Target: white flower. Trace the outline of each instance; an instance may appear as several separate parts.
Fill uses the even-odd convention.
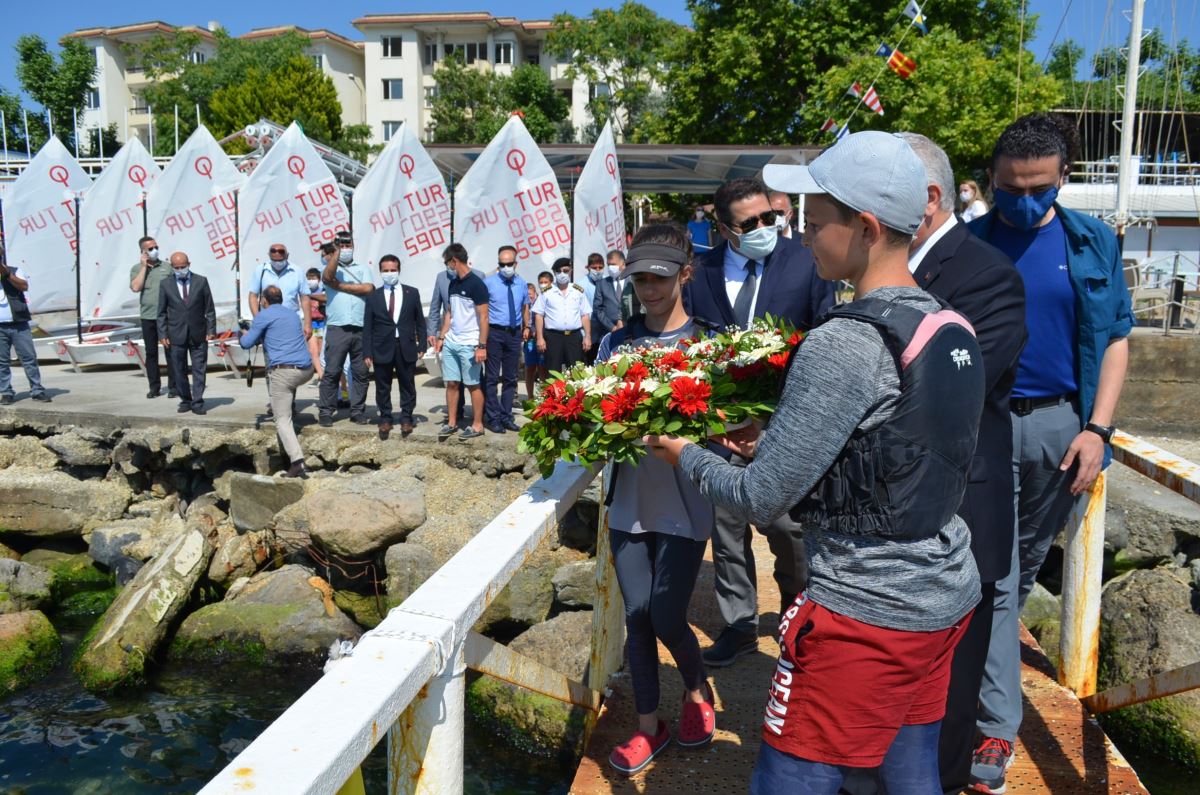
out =
[[[622,383],[621,379],[615,376],[608,376],[600,379],[595,379],[583,386],[584,390],[587,395],[601,395],[613,392]]]
[[[690,377],[696,380],[707,380],[708,374],[703,370],[698,369],[693,371],[674,371],[669,375],[672,380],[682,377]]]
[[[648,393],[652,393],[659,388],[660,382],[652,378],[644,378],[641,383],[643,389]]]
[[[687,357],[692,358],[710,354],[714,349],[716,345],[715,341],[710,339],[706,339],[697,342],[690,346],[687,351]]]

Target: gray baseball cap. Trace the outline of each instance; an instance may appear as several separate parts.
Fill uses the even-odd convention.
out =
[[[884,225],[907,234],[915,234],[923,220],[928,199],[926,172],[922,162],[906,141],[896,135],[879,131],[863,131],[848,135],[823,152],[808,165],[766,165],[763,174],[764,181],[771,189],[794,194],[828,194],[856,211],[871,213]]]

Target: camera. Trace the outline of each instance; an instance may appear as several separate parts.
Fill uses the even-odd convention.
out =
[[[336,252],[338,247],[332,243],[327,242],[320,245],[320,250],[323,255],[328,256]]]
[[[243,331],[248,331],[251,326],[251,321],[246,319],[239,319],[237,322],[238,328]]]

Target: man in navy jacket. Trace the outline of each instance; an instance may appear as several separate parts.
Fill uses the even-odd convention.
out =
[[[818,277],[810,252],[800,241],[780,236],[775,225],[776,211],[771,208],[766,185],[756,178],[738,178],[722,184],[714,196],[715,213],[722,242],[697,260],[694,279],[685,286],[685,301],[689,314],[723,327],[749,325],[753,319],[769,314],[807,331],[834,302],[834,285]],[[757,648],[757,599],[755,570],[748,525],[745,518],[718,508],[713,536],[713,552],[718,606],[727,626],[713,646],[704,653],[705,663],[714,667],[724,666]],[[775,576],[786,603],[805,587],[807,567],[799,529],[786,515],[770,527],[758,529],[765,534],[776,557]],[[734,455],[733,462],[746,463]]]
[[[364,312],[363,349],[365,363],[374,370],[379,421],[378,431],[381,439],[387,439],[393,427],[391,392],[393,377],[399,382],[401,431],[404,437],[413,431],[413,416],[416,400],[414,375],[416,362],[426,349],[426,325],[418,289],[399,283],[399,259],[389,253],[381,258],[379,264],[383,284],[367,296]]]

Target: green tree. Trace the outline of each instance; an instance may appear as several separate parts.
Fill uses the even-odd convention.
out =
[[[561,126],[569,114],[569,105],[565,98],[556,91],[545,72],[540,67],[526,64],[515,68],[510,76],[495,76],[499,101],[499,122],[489,136],[487,129],[481,130],[488,139],[497,132],[512,112],[523,113],[523,121],[533,138],[539,142],[554,142],[560,140]],[[568,134],[568,140],[575,136]]]
[[[49,50],[45,41],[40,36],[27,34],[19,37],[16,44],[17,62],[17,76],[24,91],[50,115],[56,135],[70,146],[74,145],[74,119],[76,112],[83,110],[86,97],[95,79],[97,66],[93,52],[77,39],[65,39],[57,58]],[[47,131],[42,120],[35,121],[31,113],[31,137],[34,137],[34,126],[40,132]]]
[[[654,108],[654,97],[665,78],[667,57],[676,40],[683,34],[683,28],[639,3],[626,1],[617,9],[596,8],[589,17],[579,18],[569,14],[560,14],[554,17],[554,27],[547,36],[545,48],[548,53],[571,61],[567,74],[572,80],[582,75],[591,85],[606,87],[590,96],[588,108],[597,132],[611,118],[617,136],[630,141],[643,141],[642,120]]]
[[[1051,48],[1045,72],[1064,83],[1074,83],[1077,79],[1077,71],[1080,64],[1084,62],[1084,48],[1073,39],[1069,38]]]
[[[4,136],[6,137],[8,150],[12,152],[21,152],[25,150],[25,139],[22,114],[23,109],[19,97],[0,86],[0,110],[4,115]]]
[[[250,67],[239,82],[217,89],[210,99],[208,117],[215,134],[227,135],[260,118],[266,118],[285,124],[293,120],[299,122],[307,135],[321,141],[335,143],[342,137],[341,109],[333,82],[318,71],[310,59],[298,54],[274,69]]]
[[[444,143],[487,143],[501,128],[513,112],[521,112],[525,126],[536,141],[546,143],[574,137],[562,127],[570,109],[565,99],[559,95],[542,69],[531,65],[518,65],[509,76],[482,71],[464,64],[459,54],[455,53],[442,61],[435,71],[437,88],[431,112],[434,140]]]

